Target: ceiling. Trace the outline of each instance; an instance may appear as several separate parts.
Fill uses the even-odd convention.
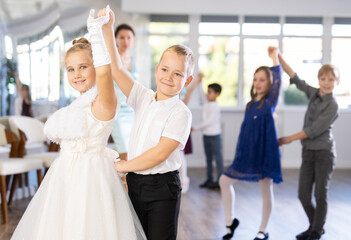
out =
[[[24,18],[29,18],[33,16],[37,15],[49,8],[51,8],[54,6],[58,8],[61,13],[67,10],[75,8],[75,9],[80,8],[93,6],[100,5],[100,6],[106,2],[105,0],[45,0],[0,0],[0,22],[5,23]]]

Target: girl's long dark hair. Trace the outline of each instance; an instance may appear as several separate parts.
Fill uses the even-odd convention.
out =
[[[262,71],[264,71],[268,79],[269,85],[269,86],[266,93],[265,94],[261,99],[260,101],[260,105],[256,108],[259,109],[263,106],[263,105],[265,98],[269,95],[272,85],[272,74],[270,68],[266,66],[262,66],[258,68],[257,68],[254,74],[254,76],[257,72]],[[254,88],[254,84],[252,82],[252,86],[250,91],[251,99],[247,106],[248,111],[249,110],[255,101],[256,96],[257,98],[257,93]]]

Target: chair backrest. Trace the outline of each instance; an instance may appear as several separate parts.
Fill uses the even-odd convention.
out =
[[[2,116],[4,117],[0,117],[0,124],[4,125],[6,128],[7,129],[9,130],[10,128],[9,121],[9,117],[7,116]]]
[[[6,129],[4,125],[0,124],[0,146],[3,146],[8,144],[7,141],[6,135],[5,131]]]
[[[10,116],[9,121],[10,127],[12,132],[14,132],[18,139],[21,139],[19,130],[21,130],[25,135],[27,139],[27,143],[31,143],[42,142],[46,141],[47,139],[44,133],[44,123],[34,118],[22,116]]]
[[[35,117],[37,119],[44,123],[46,122],[50,115],[46,114],[42,115]]]
[[[0,124],[0,146],[5,146],[3,145],[11,144],[11,148],[9,153],[9,157],[17,157],[18,153],[19,143],[14,133],[13,133],[4,126],[5,125]]]

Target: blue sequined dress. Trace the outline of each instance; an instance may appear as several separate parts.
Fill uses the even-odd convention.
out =
[[[260,105],[260,101],[254,102],[250,109],[246,108],[244,120],[242,124],[235,154],[234,161],[224,174],[229,177],[248,181],[259,181],[259,180],[267,177],[273,179],[273,183],[280,183],[282,180],[280,161],[280,153],[273,116],[274,111],[278,101],[279,93],[281,82],[281,65],[270,68],[274,79],[270,93],[266,98],[262,107],[259,109],[256,108]]]

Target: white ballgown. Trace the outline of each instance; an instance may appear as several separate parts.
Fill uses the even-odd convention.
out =
[[[31,201],[20,221],[11,239],[16,240],[137,240],[146,239],[145,235],[118,173],[114,169],[114,159],[118,156],[117,152],[106,148],[108,138],[113,127],[115,119],[108,121],[101,121],[95,118],[91,110],[91,104],[97,96],[97,90],[96,86],[77,98],[72,104],[57,111],[46,122],[44,130],[49,139],[60,144],[61,148],[60,155],[51,166],[37,192]]]

